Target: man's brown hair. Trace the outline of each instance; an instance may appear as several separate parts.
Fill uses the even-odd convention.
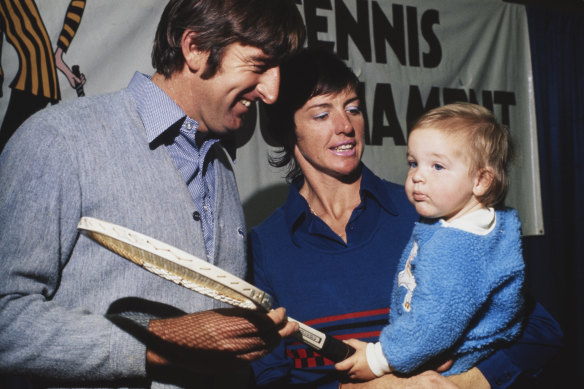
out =
[[[157,72],[168,78],[183,67],[184,63],[181,47],[181,38],[186,30],[196,32],[194,41],[199,51],[209,53],[207,64],[202,77],[207,79],[213,77],[219,68],[226,49],[233,42],[260,48],[277,64],[285,57],[303,46],[305,35],[304,23],[293,0],[171,0],[167,5],[162,15],[156,32],[152,54],[152,64]]]

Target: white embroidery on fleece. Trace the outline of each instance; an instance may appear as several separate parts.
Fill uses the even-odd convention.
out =
[[[405,267],[398,275],[398,287],[405,287],[407,291],[402,304],[403,307],[408,313],[411,309],[411,301],[413,292],[417,285],[415,278],[411,270],[411,263],[417,255],[418,247],[417,242],[414,242],[408,258],[406,262]]]

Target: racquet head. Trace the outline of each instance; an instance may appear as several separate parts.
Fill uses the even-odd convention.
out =
[[[199,293],[234,306],[255,310],[267,311],[271,309],[273,300],[270,295],[241,279],[199,258],[160,241],[121,226],[90,217],[82,217],[78,225],[78,229],[103,246],[149,271],[161,277]]]

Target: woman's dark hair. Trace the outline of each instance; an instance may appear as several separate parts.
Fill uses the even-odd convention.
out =
[[[346,90],[357,91],[359,80],[347,65],[333,53],[319,49],[304,49],[282,63],[280,67],[281,80],[278,100],[274,104],[265,106],[268,121],[267,130],[269,139],[281,148],[268,157],[270,165],[278,168],[287,167],[286,181],[290,182],[301,176],[302,172],[294,157],[294,148],[296,141],[294,114],[310,99],[315,96],[340,93]]]
[[[260,48],[277,63],[290,54],[302,47],[305,37],[304,25],[300,14],[293,0],[170,0],[163,12],[156,32],[152,54],[152,64],[157,72],[168,78],[183,67],[184,63],[181,47],[181,37],[187,29],[196,33],[195,43],[200,51],[209,53],[207,65],[201,77],[207,79],[213,77],[219,68],[227,46],[233,43],[239,43]]]

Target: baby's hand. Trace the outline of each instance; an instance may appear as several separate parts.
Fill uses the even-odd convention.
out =
[[[367,360],[366,351],[367,343],[354,339],[350,339],[344,342],[355,348],[356,352],[348,358],[336,364],[335,363],[335,368],[340,371],[346,371],[347,375],[353,380],[368,381],[378,377],[370,370]]]

